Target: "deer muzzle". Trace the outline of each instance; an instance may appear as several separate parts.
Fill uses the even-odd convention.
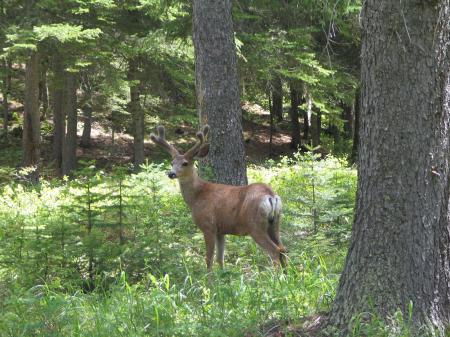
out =
[[[175,172],[170,171],[169,173],[168,171],[168,177],[171,179],[175,179],[177,177]]]

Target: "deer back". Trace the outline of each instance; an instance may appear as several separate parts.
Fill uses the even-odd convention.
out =
[[[267,219],[273,207],[268,199],[276,197],[269,185],[258,183],[245,186],[233,186],[204,182],[192,199],[186,198],[185,199],[191,209],[193,218],[196,224],[203,230],[211,230],[221,234],[225,234],[246,235],[252,232],[262,219]]]

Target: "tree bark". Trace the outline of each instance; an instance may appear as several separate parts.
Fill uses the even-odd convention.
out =
[[[222,183],[237,185],[247,184],[247,179],[242,126],[242,114],[239,99],[239,92],[236,65],[236,54],[231,9],[231,0],[216,1],[204,0],[195,0],[193,8],[193,24],[194,32],[193,36],[195,51],[196,85],[197,107],[201,123],[208,123],[211,127],[211,144],[208,158],[216,181]]]
[[[448,1],[433,1],[427,2],[407,1],[367,0],[363,7],[361,115],[361,136],[358,163],[359,168],[356,213],[350,246],[329,322],[345,329],[356,314],[373,310],[382,317],[387,317],[399,309],[408,317],[409,303],[413,304],[412,312],[413,326],[417,333],[420,326],[433,326],[441,337],[450,322],[449,208],[450,92],[448,42],[450,38],[450,5]]]
[[[281,122],[283,119],[283,86],[282,81],[280,76],[276,75],[272,81],[272,96],[273,112],[276,117],[278,122]]]
[[[290,108],[291,130],[291,142],[290,147],[296,150],[300,147],[300,130],[299,115],[300,93],[298,88],[298,84],[291,82],[290,85],[291,107]]]
[[[139,63],[137,58],[130,58],[128,66],[128,77],[130,89],[130,94],[129,111],[132,117],[133,122],[134,150],[134,166],[135,170],[138,170],[140,166],[144,161],[144,112],[141,107],[140,98],[140,92],[139,71],[138,67]]]
[[[63,144],[62,161],[62,175],[69,175],[76,167],[77,132],[77,98],[76,93],[78,85],[78,78],[77,74],[66,72],[65,75],[64,102],[64,110],[67,117],[67,128]]]
[[[53,77],[50,85],[51,101],[53,116],[53,123],[54,127],[53,132],[53,157],[58,175],[62,175],[62,156],[66,125],[65,121],[64,100],[64,68],[59,55],[55,54],[53,59],[52,66]]]
[[[42,111],[41,120],[45,120],[47,116],[47,114],[49,103],[48,96],[47,75],[47,69],[48,67],[46,62],[42,62],[41,64],[41,68],[39,86],[39,95],[40,101],[42,105]]]
[[[39,58],[37,52],[32,51],[26,63],[25,84],[25,105],[23,123],[23,137],[22,141],[23,155],[23,167],[36,167],[33,171],[29,173],[28,177],[32,183],[39,183],[39,171],[40,149],[40,127],[39,104]]]

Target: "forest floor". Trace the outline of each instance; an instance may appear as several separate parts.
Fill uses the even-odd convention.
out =
[[[272,128],[272,144],[270,144],[270,117],[269,112],[263,109],[258,105],[245,103],[243,107],[244,116],[243,121],[244,136],[247,159],[248,163],[258,164],[270,158],[276,159],[293,153],[290,144],[289,126],[290,121],[285,119]],[[77,151],[78,160],[94,161],[97,168],[108,170],[117,165],[127,165],[133,162],[133,137],[128,133],[117,132],[113,133],[109,127],[100,121],[94,121],[92,125],[91,138],[91,146],[86,148],[78,146]],[[197,129],[190,124],[186,123],[176,127],[172,125],[167,126],[167,138],[177,147],[185,149],[195,142],[195,133]],[[9,157],[2,156],[7,166],[14,167],[20,167],[20,156],[16,151],[20,151],[21,141],[21,131],[15,133],[16,123],[10,122],[11,137],[7,146],[0,146],[0,151],[9,147]],[[145,156],[149,162],[154,160],[159,161],[164,160],[168,156],[150,140],[147,133],[144,143]],[[43,137],[41,152],[43,159],[43,167],[51,167],[51,145],[52,137],[49,133]],[[23,112],[22,105],[11,102],[11,110],[16,112],[20,116]],[[78,130],[79,139],[82,133],[83,123],[79,121]],[[46,121],[47,125],[51,125],[53,121]],[[10,152],[16,152],[13,156]]]
[[[96,160],[97,166],[103,168],[108,168],[114,165],[119,164],[123,165],[131,162],[133,150],[133,137],[126,133],[116,133],[113,140],[111,133],[106,130],[99,123],[94,123],[92,130],[91,147],[87,148],[78,147],[78,158],[89,160]],[[243,122],[245,145],[248,163],[259,163],[269,158],[276,158],[292,153],[290,146],[290,137],[285,125],[288,122],[282,122],[273,133],[272,140],[272,146],[270,146],[270,126],[249,120],[244,120]],[[177,147],[186,148],[186,136],[190,141],[193,145],[195,141],[194,136],[197,130],[193,127],[189,125],[184,125],[174,130],[167,129],[167,138],[173,142]],[[154,159],[159,160],[166,157],[165,153],[162,153],[148,137],[144,140],[145,157],[152,161]]]
[[[248,163],[260,163],[270,158],[278,158],[292,153],[290,146],[289,121],[285,120],[279,123],[274,127],[272,137],[272,146],[270,143],[270,117],[269,113],[256,104],[252,105],[247,103],[243,105],[244,112],[243,125],[245,144],[247,159]],[[132,136],[126,133],[116,133],[113,137],[110,130],[106,130],[99,122],[93,123],[92,134],[92,146],[89,148],[79,148],[78,156],[83,159],[92,160],[96,160],[97,166],[103,168],[108,168],[113,165],[118,164],[124,165],[132,162],[133,144],[133,140]],[[170,125],[166,127],[167,131],[167,139],[179,148],[185,148],[194,143],[197,129],[190,124],[183,124],[177,127]],[[158,148],[147,135],[144,144],[145,157],[150,160],[160,160],[168,156]]]
[[[270,321],[261,327],[261,335],[267,337],[285,337],[289,336],[298,337],[323,337],[324,335],[322,330],[325,322],[325,315],[314,315],[310,317],[303,318],[302,322],[295,321],[291,322],[289,320],[279,321]],[[248,335],[247,337],[254,337],[254,335]]]

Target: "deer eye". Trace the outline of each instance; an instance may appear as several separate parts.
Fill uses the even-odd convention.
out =
[[[188,162],[184,162],[183,161],[182,166],[188,166]]]

